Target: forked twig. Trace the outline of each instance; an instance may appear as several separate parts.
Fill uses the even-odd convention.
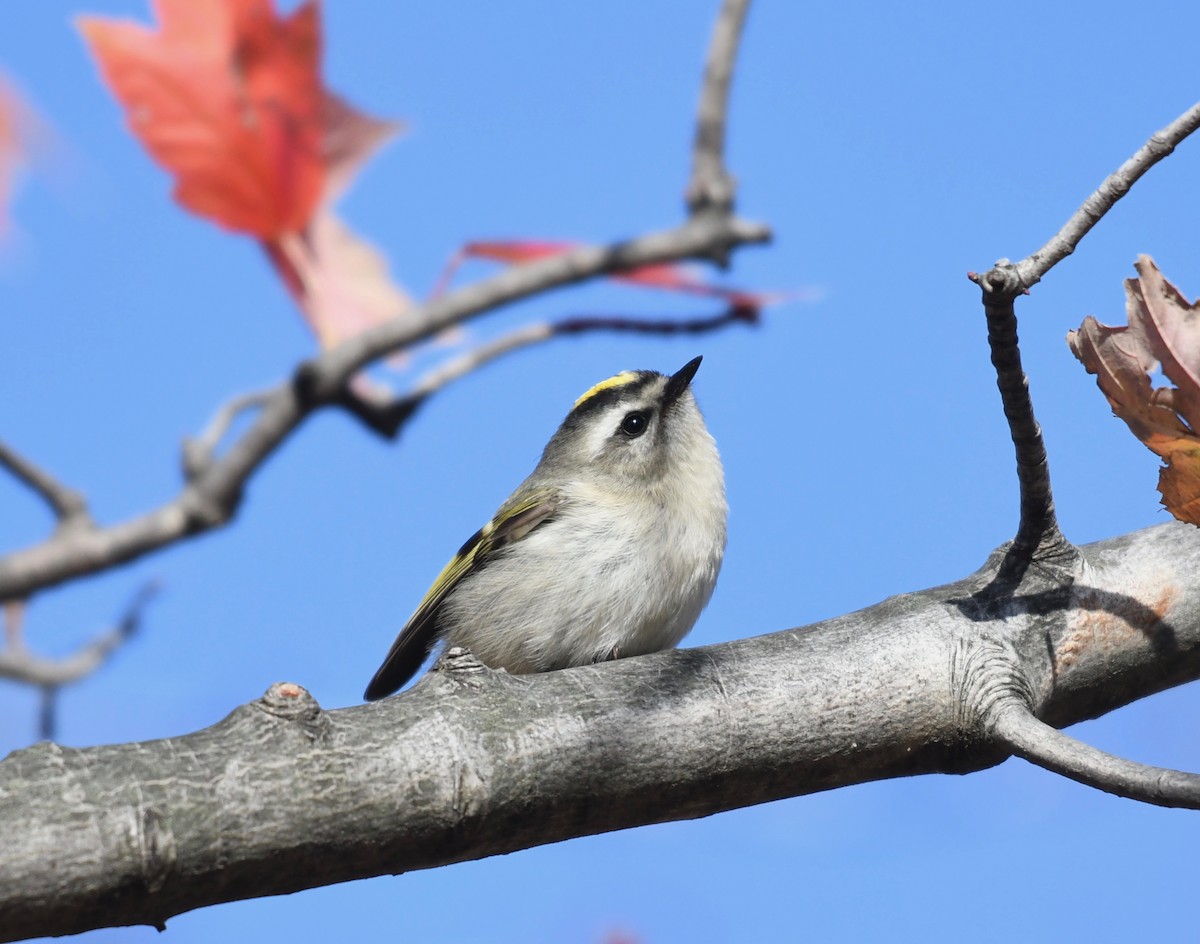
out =
[[[11,645],[0,651],[0,677],[23,683],[46,687],[56,687],[79,680],[89,675],[106,662],[117,649],[135,635],[139,628],[147,605],[160,590],[159,581],[151,581],[140,588],[128,604],[114,627],[94,638],[66,657],[52,659],[36,656],[23,644],[16,646]],[[6,606],[6,617],[11,611]]]
[[[237,419],[243,413],[263,406],[271,394],[272,390],[263,390],[236,396],[219,408],[204,431],[197,438],[185,440],[183,446],[183,463],[185,475],[188,479],[196,477],[211,463],[219,445]]]
[[[720,11],[712,34],[699,101],[693,152],[692,175],[685,194],[691,214],[713,211],[728,215],[734,209],[736,185],[727,169],[724,158],[729,94],[740,40],[750,0],[725,0]]]
[[[1165,128],[1155,134],[1128,160],[1109,176],[1044,247],[1016,264],[1001,260],[987,273],[967,275],[982,288],[992,362],[1016,453],[1021,509],[1020,524],[1009,555],[1013,561],[1027,563],[1034,555],[1052,553],[1070,548],[1058,528],[1042,431],[1035,418],[1019,351],[1015,299],[1040,280],[1054,265],[1073,252],[1078,243],[1146,171],[1168,154],[1200,125],[1200,103],[1196,104]]]
[[[735,323],[758,324],[760,311],[756,306],[735,304],[719,315],[689,319],[646,320],[620,316],[577,316],[554,322],[537,322],[528,324],[456,356],[423,375],[404,396],[385,402],[376,402],[347,391],[342,405],[374,431],[388,438],[395,437],[424,401],[430,396],[456,381],[507,354],[560,337],[602,331],[663,335],[703,333],[720,329]]]
[[[300,366],[292,381],[255,396],[258,414],[219,456],[193,454],[188,465],[191,475],[179,494],[162,505],[129,520],[102,528],[59,533],[43,542],[0,558],[0,600],[18,599],[72,578],[110,568],[229,522],[239,508],[245,485],[274,451],[317,409],[334,404],[364,415],[359,401],[346,393],[352,377],[368,365],[484,313],[563,286],[636,268],[691,259],[725,263],[732,248],[770,240],[769,227],[735,218],[728,212],[697,213],[675,228],[603,246],[582,246],[543,260],[521,264],[408,311],[402,316],[362,333]],[[713,43],[719,59],[731,62],[747,0],[727,0]],[[721,69],[709,73],[714,108],[705,108],[702,121],[723,129],[727,79]],[[723,135],[705,134],[704,163],[707,168],[723,153]]]
[[[86,502],[81,494],[65,486],[48,473],[0,441],[0,464],[44,501],[56,516],[60,528],[87,526],[91,524]]]
[[[1174,151],[1177,146],[1200,126],[1200,101],[1164,128],[1152,135],[1138,151],[1105,179],[1063,226],[1043,247],[1015,265],[1022,288],[1028,289],[1038,282],[1052,267],[1072,253],[1084,236],[1149,169]]]

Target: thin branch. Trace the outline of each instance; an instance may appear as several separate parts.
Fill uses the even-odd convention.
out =
[[[265,393],[257,416],[229,447],[188,481],[177,496],[155,509],[122,523],[83,532],[58,533],[42,543],[0,558],[0,600],[19,598],[79,576],[110,568],[228,523],[239,507],[244,485],[260,466],[315,410],[328,405],[345,405],[345,386],[366,365],[481,314],[565,285],[643,265],[716,257],[737,246],[768,241],[771,231],[765,226],[728,218],[691,219],[678,228],[603,247],[583,246],[551,258],[515,266],[413,310],[402,317],[362,333],[301,366],[294,380]]]
[[[430,300],[435,300],[446,294],[455,275],[466,259],[467,255],[465,247],[460,247],[451,256],[443,268],[430,293]]]
[[[146,605],[159,591],[159,582],[151,581],[142,587],[132,599],[113,628],[95,638],[67,657],[52,659],[36,656],[23,646],[0,649],[0,677],[23,683],[53,688],[76,681],[89,675],[101,667],[119,647],[131,638],[139,630]]]
[[[40,497],[50,508],[57,518],[60,528],[89,526],[91,522],[85,500],[81,494],[63,485],[48,473],[0,441],[0,465]]]
[[[686,193],[688,208],[693,215],[713,211],[723,214],[731,213],[734,205],[736,186],[725,165],[724,156],[729,93],[740,39],[750,0],[724,0],[712,33],[698,107],[697,123],[693,149],[692,174]]]
[[[718,330],[733,323],[758,324],[760,309],[750,304],[735,304],[719,315],[689,319],[646,320],[619,316],[577,316],[554,322],[533,322],[480,345],[449,360],[423,375],[407,394],[386,402],[376,402],[347,391],[342,405],[376,432],[388,438],[394,438],[427,398],[454,382],[509,353],[560,337],[602,331],[660,335],[697,334]]]
[[[1020,524],[1010,552],[1016,561],[1027,563],[1036,553],[1063,549],[1067,546],[1058,526],[1053,499],[1047,457],[1041,430],[1034,413],[1026,376],[1021,361],[1014,302],[1021,289],[1015,268],[1002,259],[995,268],[982,275],[969,272],[969,277],[980,286],[988,325],[988,340],[1004,412],[1015,448],[1020,495]]]
[[[39,721],[38,726],[39,740],[46,741],[52,740],[56,736],[57,722],[57,710],[59,685],[46,685],[41,687],[41,698],[39,708]]]
[[[568,335],[598,331],[611,331],[668,336],[682,334],[698,334],[707,333],[737,323],[755,325],[759,323],[761,310],[758,306],[747,304],[732,304],[726,311],[714,316],[684,319],[639,320],[616,316],[578,316],[564,320],[552,326],[556,335]]]
[[[4,634],[6,646],[12,651],[24,651],[25,645],[23,632],[25,611],[27,604],[25,600],[14,599],[7,601],[3,604],[3,612]]]
[[[1015,265],[1023,287],[1028,288],[1039,282],[1051,268],[1071,253],[1086,234],[1151,167],[1173,152],[1176,147],[1200,126],[1200,101],[1169,125],[1152,135],[1147,142],[1100,185],[1087,199],[1053,238],[1040,249]]]
[[[1112,794],[1164,807],[1200,809],[1200,775],[1141,764],[1115,756],[1070,737],[1035,717],[1028,707],[1014,700],[1006,704],[995,714],[994,729],[995,737],[1014,753],[1043,768]]]
[[[371,362],[477,316],[553,289],[648,265],[693,259],[714,261],[736,247],[768,242],[772,236],[767,226],[731,218],[690,219],[676,228],[605,246],[580,246],[547,258],[512,266],[493,276],[433,300],[393,320],[354,336],[333,350],[301,367],[297,381],[306,393],[319,399],[334,397],[346,379]]]
[[[186,477],[190,479],[200,474],[212,461],[217,448],[239,416],[244,412],[262,407],[271,394],[272,390],[262,390],[236,396],[219,408],[206,428],[197,438],[185,440],[183,448],[183,464]]]
[[[1044,555],[1066,550],[1070,547],[1060,533],[1055,514],[1046,453],[1041,431],[1034,415],[1026,376],[1021,365],[1014,303],[1017,296],[1036,283],[1057,263],[1074,251],[1075,246],[1148,169],[1170,153],[1200,125],[1200,102],[1155,135],[1103,183],[1044,247],[1015,265],[1003,259],[985,274],[969,273],[969,278],[981,287],[988,324],[989,343],[1005,414],[1016,451],[1021,500],[1020,524],[1009,555],[1017,571],[1001,576],[1019,576],[1035,554]]]
[[[347,393],[351,379],[366,365],[477,316],[560,287],[648,265],[693,259],[725,264],[733,248],[770,241],[771,233],[765,225],[738,220],[730,212],[694,213],[682,226],[605,246],[582,246],[549,258],[514,266],[496,275],[429,302],[354,337],[300,366],[291,382],[262,394],[257,415],[239,437],[218,457],[199,468],[176,497],[141,516],[104,528],[55,534],[53,538],[0,559],[0,601],[21,597],[79,576],[105,570],[227,523],[237,512],[245,484],[260,466],[316,409],[333,404],[359,412]],[[729,77],[747,0],[727,0],[714,30],[713,50],[706,76],[700,122],[714,129],[723,127]],[[705,136],[706,169],[721,157],[724,133]]]

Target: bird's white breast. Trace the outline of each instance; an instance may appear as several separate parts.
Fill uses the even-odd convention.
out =
[[[670,477],[670,485],[618,497],[591,483],[574,483],[564,488],[559,513],[469,576],[447,601],[442,626],[448,644],[465,646],[486,664],[516,672],[544,671],[606,659],[614,652],[619,656],[638,655],[674,646],[688,633],[712,594],[725,549],[726,511],[721,466],[712,445],[712,461],[695,464]]]

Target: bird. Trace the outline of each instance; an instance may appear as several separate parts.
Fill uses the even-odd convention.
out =
[[[483,665],[517,674],[543,672],[654,652],[676,646],[691,629],[713,593],[726,546],[727,508],[722,461],[690,387],[703,357],[695,357],[672,375],[650,370],[623,371],[596,384],[579,397],[546,446],[535,469],[446,565],[401,631],[363,694],[371,702],[393,694],[414,676],[438,642],[468,649]]]

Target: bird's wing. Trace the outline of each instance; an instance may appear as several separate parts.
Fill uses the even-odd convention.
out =
[[[383,663],[367,687],[364,698],[369,701],[380,699],[396,691],[414,675],[437,641],[437,617],[444,600],[462,579],[480,567],[501,548],[520,540],[551,517],[560,506],[560,497],[554,492],[538,492],[511,503],[506,503],[495,516],[469,539],[441,572],[394,642]]]

